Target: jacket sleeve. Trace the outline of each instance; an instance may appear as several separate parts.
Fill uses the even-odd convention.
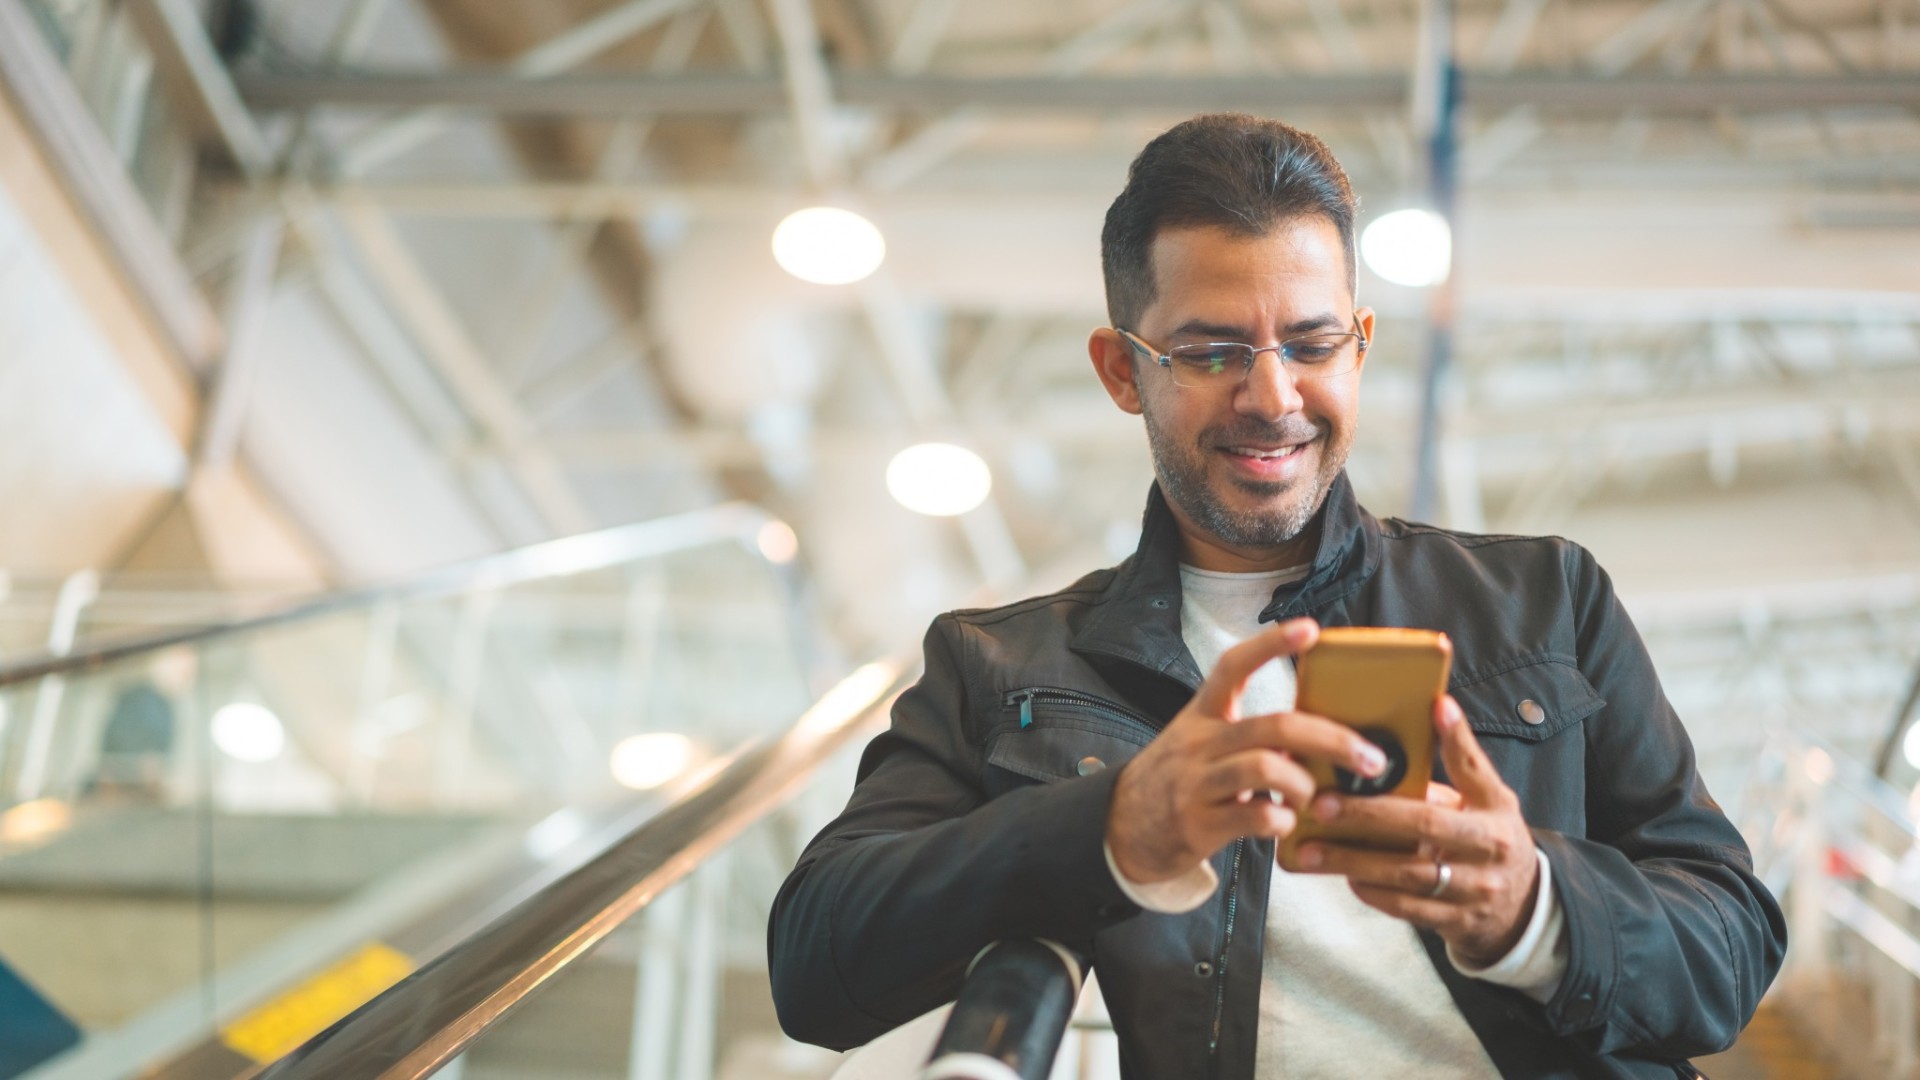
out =
[[[1103,844],[1115,770],[1019,788],[989,801],[983,790],[984,747],[966,696],[964,627],[950,614],[935,621],[925,640],[925,674],[895,704],[890,728],[866,747],[848,807],[809,844],[775,899],[769,925],[769,960],[775,1004],[784,1031],[797,1039],[839,1049],[857,1046],[955,997],[969,961],[986,945],[1011,937],[1047,938],[1089,955],[1094,931],[1137,913],[1107,869]]]
[[[1723,1050],[1733,1043],[1783,962],[1786,932],[1780,907],[1753,873],[1748,846],[1706,790],[1696,770],[1692,745],[1663,692],[1641,639],[1616,598],[1610,580],[1588,553],[1571,545],[1568,566],[1581,670],[1606,701],[1605,708],[1585,721],[1588,834],[1581,838],[1536,828],[1535,839],[1549,860],[1566,919],[1569,949],[1568,972],[1544,1012],[1555,1033],[1580,1039],[1600,1053],[1679,1059]]]

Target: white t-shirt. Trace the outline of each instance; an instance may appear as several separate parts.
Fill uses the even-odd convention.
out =
[[[1418,1076],[1443,1080],[1498,1080],[1498,1072],[1435,971],[1412,926],[1360,903],[1341,876],[1290,873],[1274,866],[1267,907],[1255,1076],[1263,1080],[1359,1076]],[[1279,585],[1303,578],[1308,567],[1253,574],[1220,573],[1182,566],[1182,634],[1201,671],[1210,671],[1223,651],[1264,629],[1257,619]],[[1548,863],[1541,856],[1539,897],[1524,936],[1509,955],[1487,969],[1475,968],[1449,955],[1456,968],[1473,977],[1513,987],[1544,1003],[1558,986],[1566,968],[1565,920],[1553,895]],[[1220,883],[1208,863],[1172,881],[1143,886],[1125,880],[1107,855],[1122,890],[1149,911],[1190,911],[1211,897]],[[1294,668],[1289,661],[1274,661],[1253,673],[1240,700],[1240,717],[1290,710],[1295,700]]]

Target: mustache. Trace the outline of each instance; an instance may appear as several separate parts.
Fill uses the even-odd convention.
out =
[[[1274,424],[1256,422],[1235,424],[1229,427],[1210,428],[1202,433],[1202,444],[1214,449],[1233,446],[1291,444],[1310,441],[1325,433],[1323,427],[1304,417],[1295,415],[1284,418],[1282,422]]]

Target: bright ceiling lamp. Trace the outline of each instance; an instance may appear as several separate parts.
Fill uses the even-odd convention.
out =
[[[1451,233],[1447,221],[1438,214],[1427,209],[1410,208],[1389,213],[1371,222],[1364,230],[1361,239],[1361,253],[1368,267],[1381,278],[1400,285],[1420,287],[1438,284],[1447,278],[1451,262]]]
[[[993,480],[988,465],[979,455],[964,447],[943,443],[926,443],[905,448],[893,458],[886,471],[887,488],[896,501],[911,510],[931,516],[953,516],[966,513],[982,504],[990,492]]]
[[[781,221],[772,235],[772,252],[779,265],[794,276],[811,283],[827,285],[850,284],[864,279],[878,269],[885,257],[885,241],[877,226],[858,214],[834,207],[813,207],[794,212]]]
[[[770,562],[782,565],[792,562],[798,553],[799,543],[797,535],[791,526],[781,520],[771,520],[764,523],[756,533],[755,543],[758,550]]]
[[[43,840],[69,827],[73,817],[71,807],[63,801],[52,798],[41,798],[15,805],[0,815],[0,845],[24,845]]]
[[[685,772],[693,762],[696,747],[686,735],[668,732],[656,732],[629,736],[615,745],[610,758],[610,770],[615,780],[627,788],[643,791],[655,789]]]
[[[1916,769],[1920,769],[1920,722],[1910,726],[1904,736],[1902,743],[1903,755],[1908,763]]]
[[[211,722],[212,739],[218,748],[232,758],[249,763],[263,763],[278,757],[286,743],[284,728],[279,718],[265,706],[248,702],[236,702],[224,706],[215,712]]]

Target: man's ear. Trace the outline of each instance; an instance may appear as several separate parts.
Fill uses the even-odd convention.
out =
[[[1136,370],[1135,351],[1117,331],[1107,326],[1093,330],[1088,343],[1088,352],[1097,376],[1115,404],[1125,412],[1136,415],[1143,413],[1135,374]]]
[[[1375,334],[1376,316],[1375,310],[1367,306],[1355,309],[1355,324],[1370,346],[1359,358],[1356,370],[1363,369],[1368,354],[1372,352],[1376,344]]]

